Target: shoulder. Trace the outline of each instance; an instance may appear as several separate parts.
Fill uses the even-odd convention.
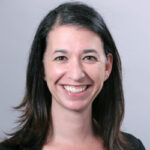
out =
[[[9,148],[8,148],[4,146],[1,144],[0,145],[0,150],[14,150]]]
[[[128,133],[122,132],[122,133],[125,138],[125,140],[126,138],[129,143],[129,145],[130,145],[132,150],[145,150],[145,148],[143,144],[140,139],[139,139],[132,135]]]

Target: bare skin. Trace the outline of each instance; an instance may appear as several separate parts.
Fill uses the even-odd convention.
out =
[[[54,131],[54,135],[48,139],[47,143],[44,146],[42,150],[105,150],[103,143],[103,140],[95,135],[94,135],[92,127],[92,120],[90,119],[91,113],[91,107],[82,112],[82,115],[81,112],[69,112],[65,110],[62,112],[61,108],[60,108],[56,110],[61,110],[56,112],[53,108],[52,110],[53,120]]]
[[[44,57],[44,70],[45,76],[44,78],[52,95],[52,101],[51,112],[52,120],[53,134],[48,137],[46,142],[41,150],[105,150],[103,141],[101,137],[97,137],[94,133],[92,123],[92,103],[95,98],[101,90],[106,79],[108,78],[111,71],[112,63],[112,56],[108,55],[107,60],[104,53],[103,44],[99,36],[93,32],[86,29],[81,28],[74,26],[61,26],[57,27],[49,33],[48,38],[46,51]]]

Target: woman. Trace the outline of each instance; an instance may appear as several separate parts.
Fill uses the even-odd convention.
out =
[[[121,132],[120,128],[124,113],[124,99],[122,86],[121,61],[116,46],[106,25],[101,16],[92,8],[84,4],[72,2],[74,3],[64,3],[53,10],[44,18],[39,27],[36,34],[32,46],[27,71],[26,91],[22,104],[15,109],[21,109],[23,114],[21,116],[18,130],[12,134],[10,138],[5,140],[1,144],[0,150],[57,150],[93,150],[143,150],[145,149],[140,141],[131,135]]]

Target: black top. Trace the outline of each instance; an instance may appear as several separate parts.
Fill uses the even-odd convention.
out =
[[[124,136],[125,134],[125,136],[132,145],[130,146],[132,146],[132,150],[146,150],[142,142],[137,138],[132,135],[127,133],[123,133]],[[0,148],[0,150],[1,150],[1,149]]]
[[[14,149],[7,148],[1,145],[0,146],[0,150],[12,150]]]
[[[130,143],[132,143],[132,150],[145,150],[145,149],[141,141],[132,135],[131,134],[123,133],[123,135],[127,138]],[[4,146],[3,147],[0,143],[0,150],[16,150],[14,149],[8,148]]]

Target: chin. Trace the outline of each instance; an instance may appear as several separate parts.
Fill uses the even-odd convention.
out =
[[[66,103],[63,104],[64,108],[69,110],[72,111],[80,112],[86,109],[88,109],[93,106],[92,105],[91,103],[84,100],[85,101],[78,100],[74,100],[76,101],[72,101],[65,104]]]

